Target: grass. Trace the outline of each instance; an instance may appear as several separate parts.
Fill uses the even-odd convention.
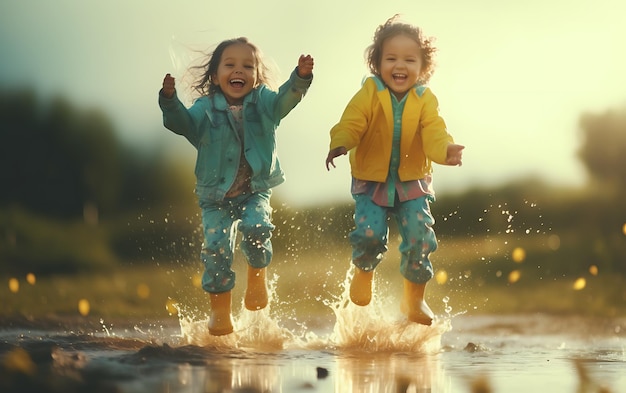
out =
[[[534,237],[510,242],[505,238],[480,238],[482,239],[443,240],[433,258],[438,274],[427,287],[427,299],[437,314],[444,313],[444,298],[454,313],[514,313],[529,312],[570,313],[611,317],[626,313],[626,284],[621,276],[600,273],[581,275],[543,274],[544,268],[537,268],[531,256],[540,255],[549,242]],[[106,273],[18,277],[0,276],[0,317],[33,320],[49,318],[79,320],[83,319],[124,320],[176,320],[174,304],[182,305],[188,314],[203,319],[209,309],[207,296],[199,286],[200,261],[190,261],[185,264],[158,263],[154,262],[122,266]],[[323,302],[340,295],[350,261],[350,252],[348,244],[329,244],[317,251],[277,253],[270,268],[270,277],[278,274],[273,310],[293,319],[332,323],[334,315]],[[399,256],[396,242],[391,242],[389,250],[376,273],[377,293],[400,299],[402,287],[398,267]],[[240,281],[246,276],[242,256],[238,253],[235,260],[235,269]],[[235,308],[239,304],[246,284],[238,284],[234,291]],[[515,248],[523,248],[526,258],[518,263],[511,256]],[[518,270],[518,278],[515,282],[510,275]]]

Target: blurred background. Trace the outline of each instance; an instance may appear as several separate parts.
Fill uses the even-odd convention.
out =
[[[330,130],[367,73],[363,56],[377,26],[396,13],[437,39],[437,67],[431,84],[450,132],[466,148],[462,168],[435,167],[436,203],[432,206],[441,247],[433,257],[437,274],[429,289],[437,312],[443,299],[458,312],[571,312],[615,316],[626,311],[626,164],[626,73],[626,28],[621,19],[626,6],[617,0],[550,2],[535,0],[513,5],[490,0],[429,2],[321,2],[300,6],[284,0],[248,1],[227,6],[204,1],[81,2],[77,0],[0,2],[0,315],[19,317],[47,315],[158,316],[177,313],[174,304],[203,310],[207,300],[199,287],[201,237],[199,211],[193,192],[195,151],[187,142],[163,128],[156,97],[165,73],[176,75],[180,97],[190,104],[188,68],[222,40],[244,35],[261,48],[280,82],[288,77],[301,53],[315,57],[315,81],[301,104],[280,124],[279,153],[288,181],[274,190],[276,294],[286,307],[324,310],[323,299],[339,295],[351,255],[347,235],[353,226],[348,159],[339,159],[338,168],[328,173],[324,166]],[[392,223],[390,250],[380,269],[377,284],[393,298],[399,289],[397,235]],[[235,267],[246,268],[240,255]]]

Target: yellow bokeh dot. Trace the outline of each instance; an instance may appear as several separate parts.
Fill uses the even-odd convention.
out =
[[[18,347],[17,348],[8,352],[4,354],[3,358],[2,366],[7,370],[12,373],[19,372],[19,374],[23,374],[33,376],[37,371],[37,367],[35,363],[32,359],[30,354],[22,348]]]
[[[519,280],[521,276],[521,272],[518,270],[514,270],[510,272],[508,278],[509,283],[515,283]]]
[[[548,246],[551,250],[555,251],[559,249],[560,247],[560,237],[557,235],[550,235],[548,239]]]
[[[192,278],[192,285],[197,288],[200,288],[201,286],[202,278],[200,274],[194,274]]]
[[[146,299],[149,298],[150,294],[150,290],[149,286],[143,283],[139,283],[141,284],[138,284],[136,290],[138,297],[142,299]]]
[[[88,300],[84,299],[80,299],[78,303],[78,310],[81,315],[84,316],[88,315],[90,311],[90,304]]]
[[[598,272],[598,267],[596,265],[592,265],[589,267],[589,271],[591,275],[596,276],[598,275],[599,271]]]
[[[168,299],[166,303],[165,307],[167,311],[170,315],[176,315],[178,312],[178,310],[176,306],[177,304],[177,302],[172,299]]]
[[[626,223],[625,223],[622,228],[623,234],[626,235]]]
[[[524,261],[526,257],[526,253],[524,249],[520,247],[513,248],[512,255],[513,262],[520,263]]]
[[[580,277],[574,282],[573,287],[574,290],[581,290],[585,288],[586,286],[586,279],[582,277]]]
[[[10,292],[15,293],[17,293],[19,290],[19,281],[15,278],[10,278],[8,284]]]
[[[446,271],[444,270],[438,270],[436,274],[435,275],[435,279],[438,284],[442,285],[446,283],[448,279],[448,275]]]
[[[26,276],[26,280],[30,285],[34,285],[36,282],[36,278],[34,274],[32,273],[28,273]]]

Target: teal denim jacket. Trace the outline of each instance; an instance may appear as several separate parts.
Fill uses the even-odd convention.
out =
[[[221,201],[234,181],[239,165],[242,145],[225,98],[220,92],[212,95],[198,98],[188,110],[175,95],[168,99],[159,93],[159,105],[163,113],[163,123],[166,128],[186,138],[197,150],[195,173],[197,181],[196,192],[200,202]],[[280,122],[300,101],[313,80],[300,78],[295,69],[287,81],[275,92],[263,85],[251,91],[245,98],[243,104],[244,138],[243,148],[245,156],[252,170],[251,187],[252,192],[267,190],[284,182],[284,175],[277,156],[275,132]]]

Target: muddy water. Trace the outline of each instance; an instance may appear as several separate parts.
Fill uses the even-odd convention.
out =
[[[101,328],[85,331],[60,329],[49,326],[0,328],[0,392],[13,392],[236,392],[469,392],[488,387],[494,392],[571,392],[626,391],[626,319],[592,319],[541,315],[489,316],[448,314],[438,317],[433,326],[426,327],[406,322],[388,303],[377,301],[369,307],[357,307],[347,302],[344,296],[328,304],[336,318],[332,324],[314,329],[306,327],[316,323],[312,320],[302,322],[272,314],[271,308],[257,312],[242,310],[235,313],[235,333],[224,337],[213,337],[207,334],[205,320],[181,312],[179,322],[166,324],[156,321],[111,325],[103,321]]]

